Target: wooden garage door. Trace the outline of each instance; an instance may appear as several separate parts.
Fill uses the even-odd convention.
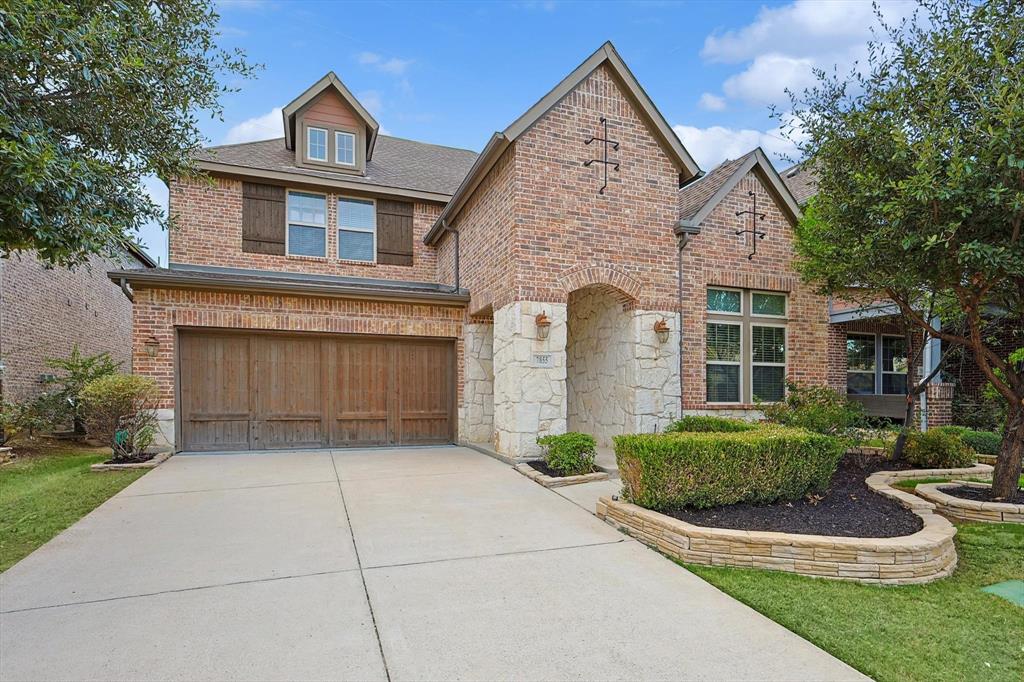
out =
[[[301,448],[448,443],[454,439],[454,345],[448,340],[181,331],[179,361],[182,449],[192,451]]]

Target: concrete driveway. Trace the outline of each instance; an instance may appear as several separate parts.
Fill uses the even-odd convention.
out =
[[[3,680],[236,679],[431,679],[858,679],[857,672],[603,523],[570,500],[534,484],[501,463],[465,448],[446,448],[178,456],[142,478],[0,577],[0,676]]]

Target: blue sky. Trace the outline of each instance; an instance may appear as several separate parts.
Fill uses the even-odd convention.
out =
[[[224,122],[203,117],[201,129],[212,145],[281,136],[280,108],[332,69],[378,120],[386,134],[480,151],[490,135],[516,118],[609,38],[703,169],[762,145],[780,168],[794,152],[768,114],[771,103],[786,109],[785,87],[800,89],[812,83],[811,67],[849,66],[864,55],[873,20],[870,3],[862,0],[797,0],[789,2],[443,2],[307,2],[280,0],[227,0],[218,4],[222,47],[243,47],[251,61],[266,65],[255,79],[231,83],[242,90],[224,97]],[[166,234],[153,226],[141,235],[149,252],[166,264]],[[157,201],[166,205],[166,188],[156,179],[146,184]],[[910,6],[898,1],[882,6],[888,16],[904,14]]]

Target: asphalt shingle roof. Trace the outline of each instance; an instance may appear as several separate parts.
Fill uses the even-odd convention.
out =
[[[817,193],[817,179],[813,169],[801,163],[793,166],[781,172],[781,176],[785,184],[799,204],[802,206],[813,196]]]
[[[736,171],[754,152],[753,151],[734,160],[726,160],[699,179],[682,188],[678,194],[679,218],[685,220],[693,218],[700,210],[730,178]]]
[[[199,160],[326,179],[341,179],[351,182],[452,195],[477,159],[477,152],[430,144],[382,135],[378,135],[372,159],[367,162],[365,175],[360,176],[306,168],[295,166],[295,153],[285,148],[284,138],[206,148],[197,153],[195,158]]]

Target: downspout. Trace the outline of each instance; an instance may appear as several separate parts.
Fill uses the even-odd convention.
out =
[[[450,227],[445,220],[442,220],[442,225],[443,231],[450,232],[454,235],[454,247],[455,251],[454,256],[454,290],[456,293],[460,291],[460,232]]]
[[[677,238],[677,286],[678,356],[680,391],[680,410],[679,417],[683,416],[684,395],[683,384],[684,371],[683,354],[683,251],[690,242],[691,238],[700,233],[700,228],[686,223],[681,219],[676,225],[674,230]]]
[[[134,302],[134,298],[133,294],[127,284],[126,278],[122,277],[120,279],[120,287],[125,296],[130,300],[128,301]]]

